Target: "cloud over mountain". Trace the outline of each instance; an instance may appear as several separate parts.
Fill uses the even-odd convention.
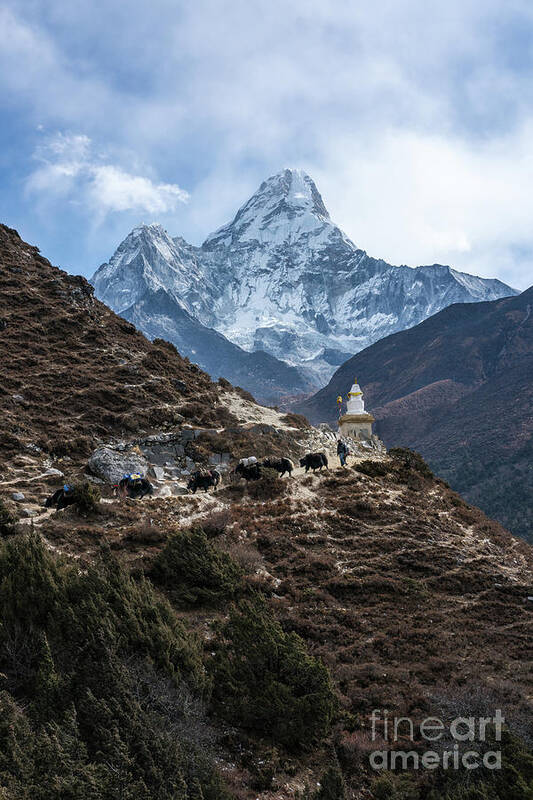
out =
[[[129,173],[118,165],[108,162],[104,155],[96,153],[90,138],[81,134],[66,134],[59,132],[45,140],[36,151],[35,158],[39,165],[29,176],[26,184],[29,191],[46,197],[50,195],[61,196],[73,202],[85,204],[101,217],[112,211],[130,211],[163,214],[176,209],[177,205],[188,200],[188,193],[175,184],[158,183],[145,176]]]
[[[6,0],[0,16],[5,33],[0,48],[0,83],[4,104],[2,177],[5,195],[0,215],[37,240],[57,259],[87,272],[155,206],[158,220],[169,229],[178,229],[197,245],[263,178],[285,164],[302,166],[319,181],[329,209],[353,240],[391,263],[453,263],[460,269],[502,279],[521,288],[527,285],[533,241],[528,222],[531,217],[529,140],[532,121],[531,52],[532,8],[524,2],[453,0],[443,5],[379,0],[369,9],[339,2],[235,2],[225,6],[206,0],[191,4],[155,0],[149,7],[141,2],[94,4]],[[74,205],[69,194],[57,194],[40,209],[22,191],[33,151],[43,135],[34,131],[39,124],[48,132],[72,131],[91,138],[95,149],[112,153],[111,165],[121,172],[103,172],[91,204]],[[176,201],[175,185],[189,190],[192,202],[186,207]],[[102,183],[103,212],[95,207]],[[72,238],[64,234],[65,223],[73,231]]]

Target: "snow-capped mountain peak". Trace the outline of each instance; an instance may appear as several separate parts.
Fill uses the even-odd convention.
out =
[[[237,237],[240,241],[281,242],[288,240],[294,241],[301,235],[324,229],[325,224],[331,224],[329,215],[314,181],[301,169],[286,169],[265,180],[247,202],[240,208],[232,221],[209,236],[203,246],[207,248],[231,237],[231,242]]]
[[[203,275],[198,265],[194,248],[178,237],[174,241],[160,224],[154,223],[148,225],[143,223],[132,230],[117,249],[108,263],[100,266],[92,279],[97,295],[115,310],[120,313],[140,300],[147,290],[154,292],[162,289],[170,293],[185,309],[189,310],[191,299],[198,303],[203,308],[205,304],[203,282]]]
[[[360,249],[332,222],[314,181],[303,170],[285,169],[265,180],[237,212],[233,220],[208,237],[199,249],[177,237],[173,239],[158,225],[141,226],[133,230],[106,265],[102,265],[93,278],[97,295],[119,312],[135,304],[145,291],[156,292],[163,288],[168,295],[204,326],[212,327],[248,352],[262,350],[300,369],[318,385],[327,381],[336,367],[349,356],[389,334],[413,326],[452,303],[495,299],[516,293],[502,282],[467,275],[445,266],[397,267],[373,258]]]
[[[329,214],[324,204],[321,196],[312,178],[301,169],[291,169],[287,168],[264,181],[257,191],[243,207],[254,211],[263,206],[266,211],[282,209],[287,213],[291,213],[295,215],[311,212],[319,219],[323,221],[330,219]]]

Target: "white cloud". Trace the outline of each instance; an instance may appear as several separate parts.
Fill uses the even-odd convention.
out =
[[[31,16],[31,4],[11,3],[7,0],[0,8],[0,82],[4,112],[10,107],[26,109],[30,118],[39,122],[62,119],[63,124],[74,125],[88,115],[90,109],[96,110],[104,119],[116,118],[118,108],[127,108],[116,104],[117,97],[101,76],[95,74],[85,65],[84,69],[64,52],[55,38]],[[24,17],[29,13],[29,21]]]
[[[533,160],[531,156],[532,120],[511,134],[475,144],[453,137],[424,135],[398,130],[384,133],[368,146],[362,148],[353,138],[338,142],[336,151],[315,174],[333,218],[357,244],[372,255],[396,264],[422,264],[443,263],[487,277],[496,277],[523,288],[532,283],[531,262],[517,264],[517,251],[531,252],[531,222],[533,207],[530,188],[533,183]]]
[[[111,211],[122,211],[131,210],[146,211],[153,214],[160,213],[167,213],[176,208],[178,203],[187,201],[189,194],[175,184],[159,183],[155,184],[148,178],[129,174],[114,165],[92,166],[92,179],[90,183],[90,196],[93,204],[96,208],[107,209]]]
[[[447,262],[462,269],[498,276],[521,287],[531,281],[529,253],[533,252],[533,233],[528,226],[533,207],[527,188],[532,176],[527,152],[533,102],[530,37],[533,26],[533,4],[522,0],[454,0],[434,4],[423,0],[375,0],[371,6],[339,0],[233,0],[229,4],[214,0],[154,0],[150,2],[114,0],[4,0],[0,18],[0,87],[4,106],[22,115],[29,127],[83,131],[94,142],[104,142],[112,157],[100,158],[92,144],[84,155],[82,142],[60,141],[71,153],[46,153],[27,184],[35,192],[89,207],[94,215],[107,215],[109,249],[143,210],[160,217],[169,230],[197,242],[227,219],[266,176],[285,166],[302,166],[316,179],[333,217],[361,247],[394,263]],[[157,182],[154,175],[190,186],[194,201],[174,215],[181,198],[178,185]],[[83,258],[97,260],[88,241],[83,241]],[[124,153],[137,155],[141,166],[134,164]],[[119,226],[111,213],[121,209]],[[101,229],[94,241],[104,241]]]
[[[119,166],[108,163],[95,153],[90,138],[85,135],[58,132],[40,145],[34,156],[41,164],[27,179],[27,190],[49,198],[65,197],[79,204],[84,204],[102,220],[107,213],[130,211],[167,214],[189,198],[188,193],[175,184],[157,183],[146,177],[129,173]]]

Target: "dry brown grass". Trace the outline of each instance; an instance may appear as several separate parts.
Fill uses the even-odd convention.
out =
[[[183,419],[180,408],[187,408],[193,397],[202,394],[203,403],[195,409],[194,421],[206,425],[219,423],[225,412],[214,410],[218,390],[207,375],[179,355],[173,345],[161,340],[151,343],[131,325],[94,298],[92,288],[82,277],[70,275],[53,266],[32,247],[21,240],[15,231],[0,225],[0,315],[6,324],[0,332],[0,359],[2,378],[0,382],[0,411],[5,432],[0,439],[0,450],[5,457],[31,443],[59,456],[83,457],[91,450],[97,437],[126,436],[175,424]],[[185,394],[176,388],[175,379],[181,379],[187,387]]]
[[[247,507],[241,522],[255,539],[267,570],[283,580],[276,592],[285,600],[278,607],[285,627],[302,635],[331,668],[341,692],[343,703],[352,714],[365,716],[374,706],[406,712],[419,706],[429,687],[445,680],[458,687],[476,676],[477,682],[512,681],[522,695],[531,690],[522,657],[531,628],[531,614],[525,599],[531,591],[527,576],[532,562],[531,551],[475,509],[469,509],[443,484],[404,466],[393,467],[385,473],[373,478],[347,470],[316,482],[320,511],[296,512],[290,501],[270,502],[261,507]],[[422,482],[423,490],[412,488]]]
[[[221,551],[226,553],[242,568],[245,575],[253,574],[263,561],[260,553],[256,546],[246,541],[227,539],[226,541],[216,540],[215,547]]]

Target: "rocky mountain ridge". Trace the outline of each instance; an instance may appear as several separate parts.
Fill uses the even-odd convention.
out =
[[[301,170],[285,170],[267,179],[229,222],[207,238],[201,247],[192,247],[179,237],[172,239],[159,225],[141,226],[130,233],[107,264],[103,264],[92,278],[97,295],[119,313],[134,314],[145,293],[162,290],[204,326],[213,328],[247,352],[263,351],[295,367],[309,384],[320,387],[346,358],[384,336],[412,326],[454,302],[474,302],[515,294],[514,290],[499,281],[467,275],[445,266],[397,267],[366,255],[333,223],[313,180]],[[151,309],[151,327],[167,324]],[[198,347],[196,355],[203,367],[204,350]],[[180,323],[173,326],[177,336]],[[139,323],[148,324],[145,315]],[[171,319],[173,313],[160,315]]]
[[[253,389],[259,399],[274,403],[282,396],[306,393],[311,387],[311,383],[303,377],[297,369],[263,351],[247,352],[213,328],[212,299],[205,289],[205,281],[199,267],[195,249],[179,239],[172,240],[160,225],[152,225],[135,228],[118,249],[109,265],[101,268],[93,279],[97,294],[113,309],[132,322],[150,338],[162,338],[173,343],[178,349],[215,378],[224,377],[248,390]]]

